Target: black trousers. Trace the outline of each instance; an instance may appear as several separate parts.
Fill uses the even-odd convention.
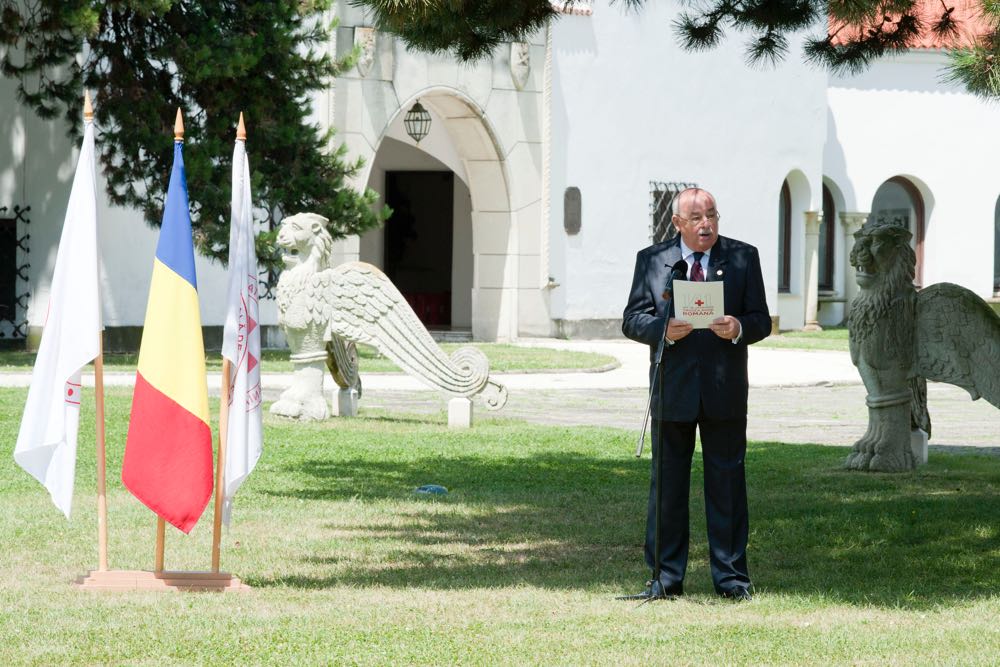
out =
[[[721,593],[739,586],[750,587],[746,553],[749,528],[745,475],[746,433],[746,418],[720,421],[700,418],[697,422],[652,421],[653,448],[660,451],[660,471],[651,468],[651,480],[648,504],[645,555],[647,565],[654,570],[655,510],[656,485],[659,478],[664,482],[660,516],[661,529],[659,562],[661,583],[665,588],[682,584],[687,566],[689,546],[689,502],[691,463],[695,445],[695,428],[700,429],[704,469],[704,493],[712,579],[717,592]]]

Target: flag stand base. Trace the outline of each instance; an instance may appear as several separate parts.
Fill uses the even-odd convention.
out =
[[[247,591],[252,588],[245,584],[238,578],[228,573],[220,572],[164,571],[160,572],[131,570],[109,570],[105,571],[93,570],[75,580],[80,589],[117,591],[138,590],[179,591],[192,592],[229,592]]]

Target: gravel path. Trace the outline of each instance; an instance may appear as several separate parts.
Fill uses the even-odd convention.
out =
[[[753,387],[750,391],[748,437],[752,440],[849,446],[864,433],[868,421],[864,387],[859,384],[797,387]],[[475,407],[476,418],[487,418],[493,414],[545,424],[607,426],[639,431],[647,394],[641,389],[522,389],[512,393],[506,407],[498,413],[488,413],[479,402]],[[950,385],[931,383],[928,388],[928,400],[933,429],[931,448],[976,447],[1000,456],[1000,411],[983,400],[972,401],[965,391]],[[362,409],[383,409],[390,412],[439,413],[446,420],[446,398],[437,392],[373,390],[366,392],[361,403]]]

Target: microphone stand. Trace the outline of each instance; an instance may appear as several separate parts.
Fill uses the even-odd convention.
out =
[[[665,318],[664,327],[658,346],[654,364],[654,373],[649,392],[641,430],[635,453],[635,458],[641,458],[644,448],[644,444],[646,432],[651,412],[651,401],[657,384],[660,380],[660,372],[662,368],[662,361],[663,355],[666,345],[666,334],[669,322],[669,312],[672,305],[672,290],[664,290],[669,296],[666,302],[667,306],[665,310],[666,314]]]
[[[641,600],[641,605],[654,600],[667,598],[662,594],[662,585],[659,581],[660,571],[661,524],[662,486],[661,471],[662,431],[657,438],[657,446],[653,447],[653,459],[652,464],[655,476],[654,511],[654,557],[653,578],[648,592],[633,595],[617,596],[618,600]],[[664,310],[664,323],[655,358],[653,374],[641,431],[635,454],[636,458],[641,458],[644,446],[645,434],[651,412],[651,401],[658,383],[662,384],[663,354],[666,347],[666,335],[669,324],[671,310],[673,306],[673,282],[679,274],[686,278],[687,264],[683,259],[673,265],[664,294],[666,298]],[[659,584],[661,591],[658,595],[654,590]],[[657,425],[662,429],[662,420],[657,420]]]
[[[673,282],[679,275],[682,280],[686,278],[688,269],[687,262],[679,259],[672,267],[663,294],[665,298],[664,315],[665,319],[655,358],[653,379],[651,384],[642,426],[635,454],[636,458],[641,458],[643,452],[646,429],[651,412],[651,401],[655,390],[656,384],[660,379],[660,373],[662,369],[663,354],[666,346],[666,334],[669,326],[670,312],[673,306]]]

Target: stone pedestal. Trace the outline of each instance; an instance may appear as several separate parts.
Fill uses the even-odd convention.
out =
[[[472,425],[473,408],[471,399],[460,397],[451,399],[448,404],[448,424],[450,428],[470,428]]]
[[[354,389],[343,389],[339,387],[335,387],[332,393],[331,401],[332,407],[332,415],[342,417],[356,417],[358,405],[358,392]]]
[[[839,214],[844,230],[845,236],[844,255],[846,264],[844,281],[845,305],[845,321],[850,312],[851,304],[859,289],[856,278],[856,271],[850,263],[850,258],[855,242],[854,234],[864,225],[868,217],[868,213],[860,212],[843,212]]]
[[[910,443],[912,452],[917,465],[926,464],[928,461],[928,437],[926,432],[919,428],[911,430],[911,439]]]
[[[819,264],[818,256],[819,236],[819,229],[823,214],[819,211],[807,211],[804,213],[805,219],[805,268],[806,276],[804,293],[805,299],[805,331],[821,331],[822,327],[818,323],[817,315],[818,311],[818,286]]]

